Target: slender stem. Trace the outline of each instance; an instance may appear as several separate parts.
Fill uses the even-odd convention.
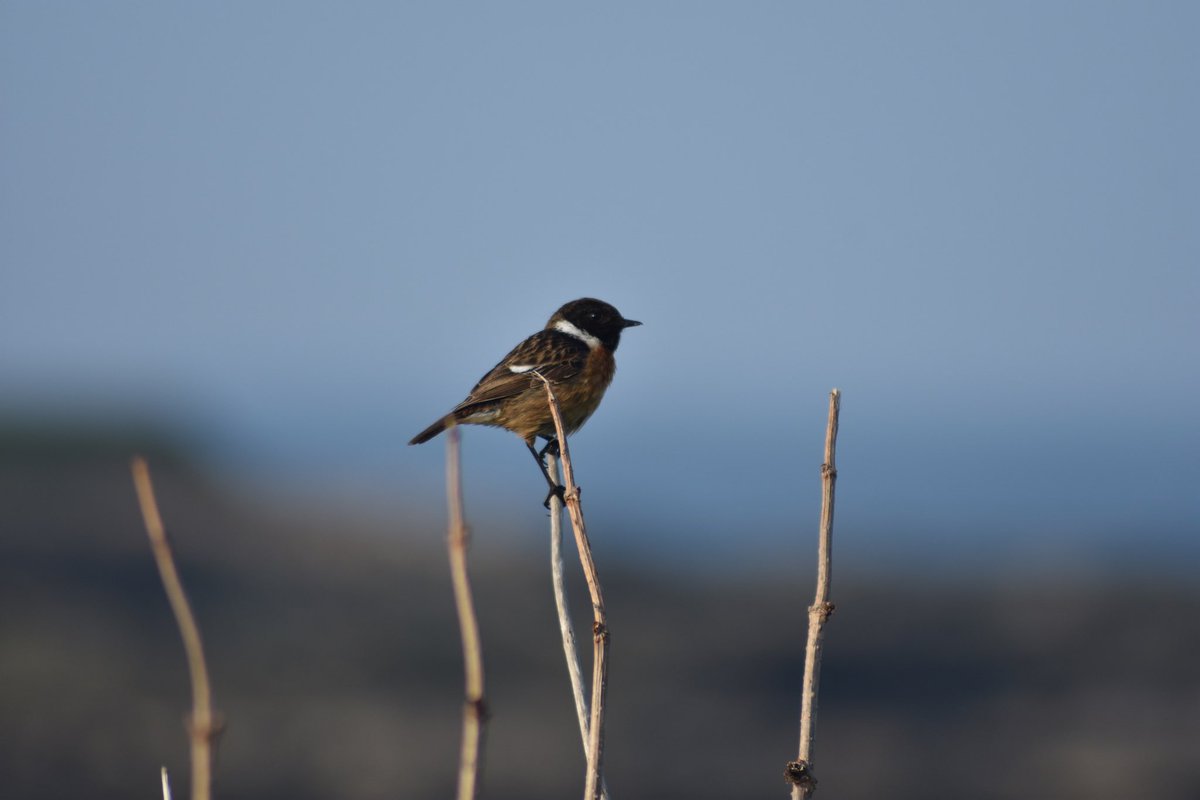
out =
[[[163,797],[163,800],[172,800],[169,778],[167,769],[164,765],[161,769],[161,785]]]
[[[568,444],[557,400],[550,382],[538,372],[533,372],[545,384],[549,406],[555,425],[560,452],[566,503],[593,606],[593,636],[594,650],[591,701],[590,705],[591,717],[588,729],[588,769],[585,784],[584,800],[600,800],[602,787],[605,706],[607,689],[608,653],[609,634],[601,586],[592,553],[582,512],[579,490],[575,482]]]
[[[465,683],[465,697],[457,799],[471,800],[477,796],[481,764],[481,749],[486,717],[481,639],[470,586],[467,564],[468,533],[464,518],[461,477],[459,431],[451,425],[447,435],[447,490],[449,514],[448,535],[448,547],[452,581],[460,627],[464,661]]]
[[[158,570],[184,644],[191,681],[193,708],[189,723],[191,750],[191,800],[209,800],[211,792],[212,754],[213,744],[220,727],[213,712],[209,677],[200,632],[179,576],[157,503],[147,463],[143,456],[133,458],[131,467],[134,484],[144,522]]]
[[[562,525],[562,502],[556,494],[550,497],[550,527],[552,583],[565,656],[585,757],[589,751],[589,714],[587,701],[585,697],[581,665],[573,626],[567,606],[564,572]],[[550,475],[555,476],[559,474],[557,458],[549,452],[546,457],[546,467]],[[606,783],[601,775],[601,796],[605,800],[609,797]]]
[[[822,485],[822,507],[820,521],[818,555],[818,572],[814,603],[809,608],[808,631],[805,654],[799,749],[797,761],[788,764],[787,776],[792,785],[792,800],[812,797],[817,783],[812,771],[820,666],[825,625],[835,607],[831,601],[832,533],[837,472],[835,458],[840,408],[840,391],[835,389],[830,394],[829,409],[823,463],[821,467]]]

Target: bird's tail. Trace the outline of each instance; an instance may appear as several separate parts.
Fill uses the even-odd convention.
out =
[[[413,438],[408,444],[413,445],[421,444],[433,438],[446,429],[448,422],[449,416],[439,419]]]

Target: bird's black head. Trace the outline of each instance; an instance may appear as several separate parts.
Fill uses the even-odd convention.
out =
[[[582,298],[570,302],[561,307],[550,319],[546,325],[547,329],[553,328],[585,340],[589,337],[599,342],[611,351],[615,351],[619,343],[621,333],[625,328],[640,325],[641,322],[625,319],[612,305],[593,298]]]

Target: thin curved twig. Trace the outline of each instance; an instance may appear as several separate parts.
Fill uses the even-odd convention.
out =
[[[481,754],[486,714],[484,695],[484,675],[480,632],[474,606],[467,564],[468,533],[464,518],[460,460],[460,437],[457,428],[451,425],[447,433],[447,491],[449,518],[447,537],[451,574],[462,641],[465,679],[465,696],[457,798],[461,800],[472,800],[477,796],[482,760]]]
[[[533,373],[545,384],[549,408],[554,420],[559,448],[565,491],[564,495],[593,607],[593,668],[588,736],[588,768],[585,783],[584,800],[600,800],[602,787],[605,708],[607,689],[608,650],[609,634],[602,591],[590,545],[582,512],[579,489],[575,482],[568,444],[557,399],[550,381],[534,369]]]
[[[188,724],[191,746],[191,800],[209,800],[211,794],[212,756],[213,744],[220,731],[220,724],[213,710],[210,683],[200,632],[177,570],[172,551],[158,507],[147,461],[143,456],[135,456],[131,465],[133,480],[145,526],[158,570],[184,644],[191,682],[193,707]]]
[[[583,749],[586,758],[589,751],[589,713],[587,701],[584,694],[584,686],[581,666],[574,629],[567,606],[564,573],[562,522],[563,503],[556,493],[549,498],[552,581],[558,619],[563,643],[564,653],[580,730]],[[551,476],[559,476],[558,459],[551,453],[546,454],[546,468]],[[601,775],[601,800],[608,800],[609,796],[605,778]]]

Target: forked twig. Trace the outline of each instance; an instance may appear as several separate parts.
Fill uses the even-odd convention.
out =
[[[148,466],[145,458],[138,456],[133,459],[131,467],[134,484],[144,522],[158,570],[184,644],[191,681],[193,708],[188,724],[191,746],[191,800],[209,800],[211,792],[212,756],[213,743],[220,731],[220,725],[212,708],[211,689],[200,632],[179,576],[157,504]]]
[[[571,520],[579,555],[593,605],[593,636],[594,648],[589,727],[588,732],[588,768],[585,783],[584,800],[600,800],[602,785],[605,707],[607,688],[608,648],[609,634],[601,586],[592,554],[581,507],[579,488],[575,483],[569,449],[558,403],[550,381],[534,369],[533,374],[543,381],[558,440],[565,491],[564,497]]]
[[[585,757],[589,754],[589,714],[587,701],[584,695],[584,684],[574,629],[567,606],[564,573],[562,522],[563,503],[556,493],[549,498],[552,583],[563,646]],[[551,476],[559,476],[558,459],[551,453],[546,454],[546,468]],[[608,800],[608,788],[601,774],[601,800]]]
[[[808,630],[803,683],[799,749],[797,760],[788,763],[785,774],[792,787],[792,800],[812,798],[817,783],[812,770],[812,760],[814,749],[814,732],[817,713],[817,698],[824,626],[834,609],[834,604],[830,601],[831,585],[831,553],[835,490],[837,474],[835,457],[840,407],[840,391],[835,389],[830,393],[829,411],[822,468],[822,506],[820,522],[817,583],[814,602],[809,608]]]
[[[458,800],[471,800],[477,796],[481,764],[481,751],[486,715],[482,650],[478,623],[474,608],[467,565],[468,531],[464,520],[460,460],[460,437],[457,428],[452,425],[447,432],[447,492],[449,512],[448,545],[451,574],[462,641],[465,678],[465,698],[457,796]]]

